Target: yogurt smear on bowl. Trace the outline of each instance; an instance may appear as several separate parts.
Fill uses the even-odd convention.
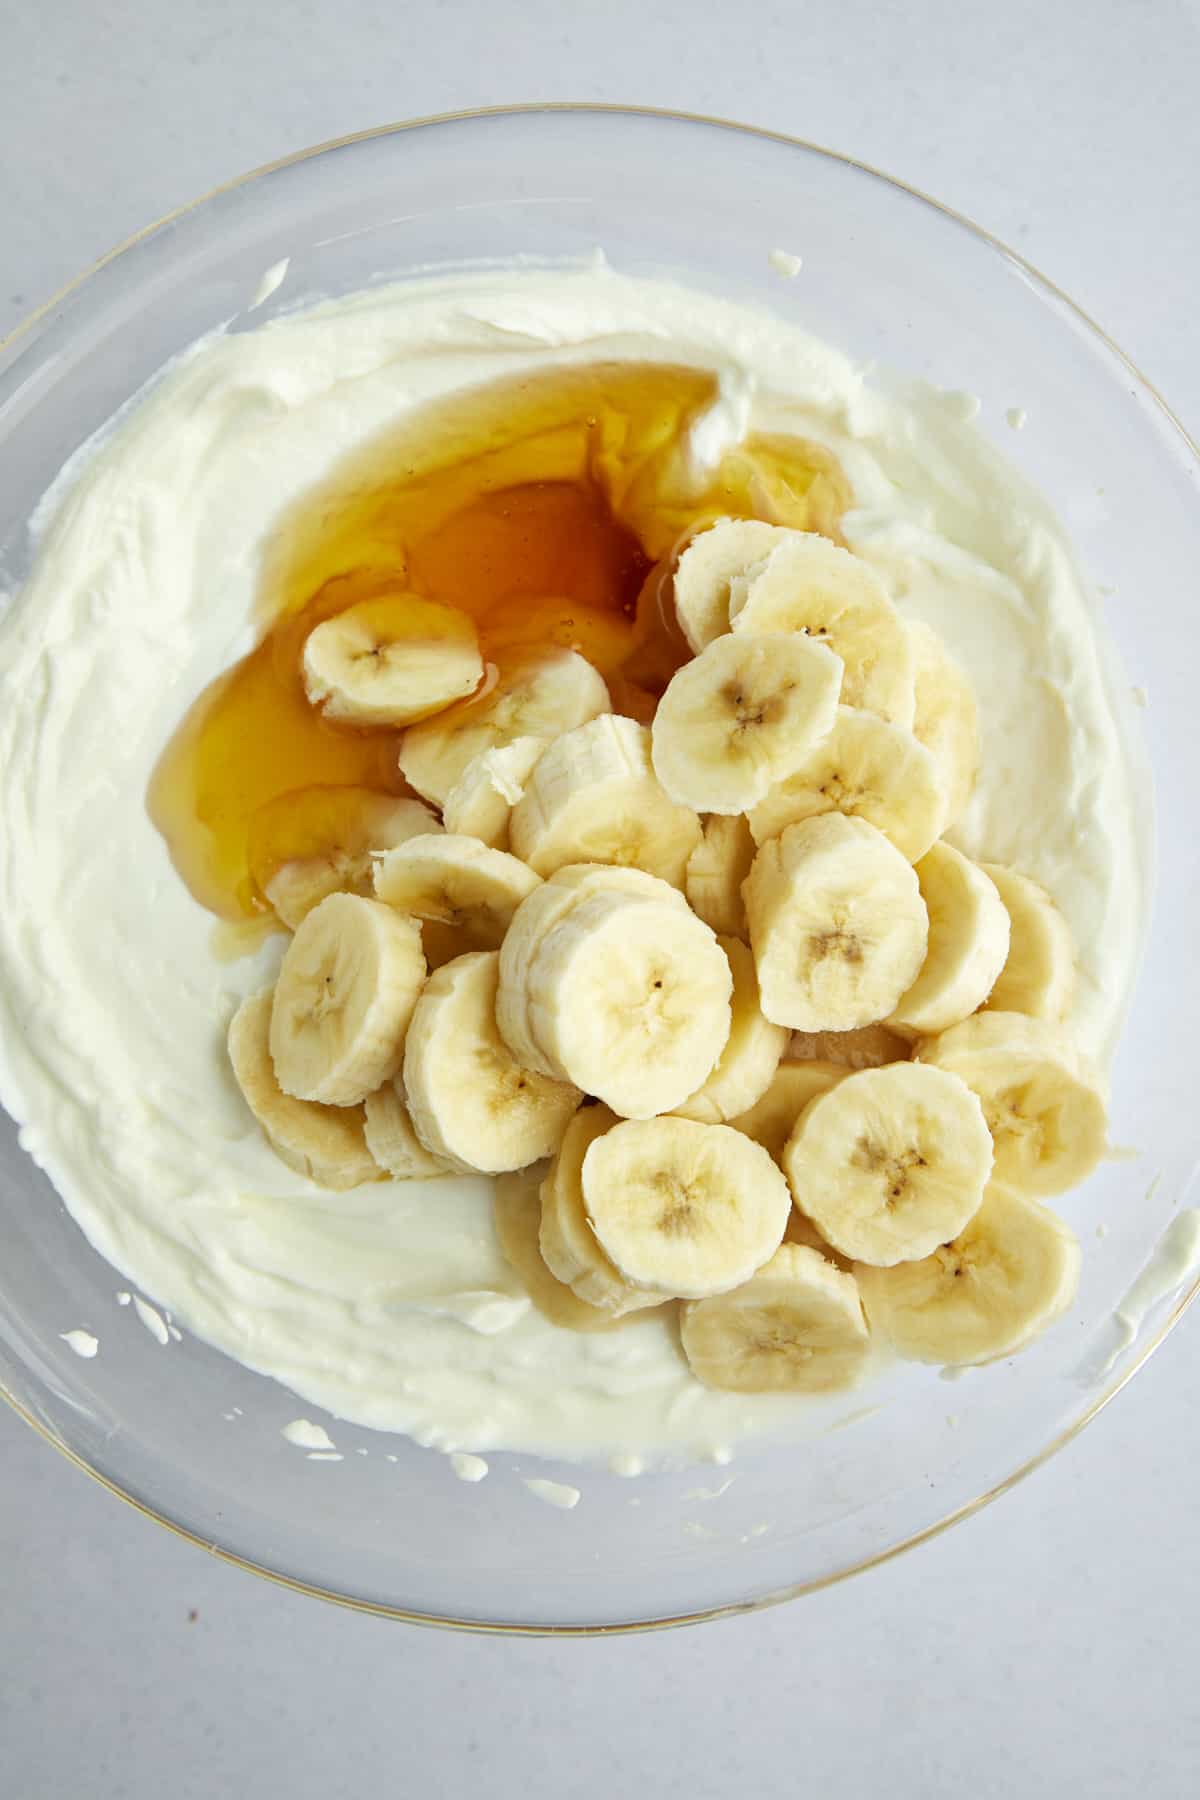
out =
[[[1140,940],[1142,903],[1131,775],[1112,707],[1093,607],[1054,514],[941,394],[870,379],[842,353],[769,316],[659,281],[633,280],[596,266],[574,273],[522,272],[394,285],[194,346],[68,467],[43,505],[36,566],[0,616],[0,1095],[95,1248],[190,1331],[340,1417],[451,1451],[508,1448],[568,1457],[703,1455],[715,1445],[810,1431],[815,1407],[809,1398],[715,1392],[692,1378],[671,1317],[655,1311],[608,1335],[560,1330],[534,1307],[495,1239],[490,1179],[467,1175],[327,1192],[282,1165],[246,1111],[223,1050],[238,1003],[272,981],[286,940],[274,935],[237,961],[217,953],[213,916],[189,891],[146,807],[154,772],[188,705],[255,645],[260,571],[278,521],[343,460],[424,410],[494,382],[607,362],[692,368],[714,377],[715,400],[692,425],[680,453],[700,475],[753,434],[824,446],[851,492],[839,525],[847,546],[873,566],[905,617],[933,626],[975,683],[984,742],[980,780],[952,841],[973,859],[1017,866],[1055,895],[1079,950],[1072,1034],[1101,1063],[1115,1045]]]

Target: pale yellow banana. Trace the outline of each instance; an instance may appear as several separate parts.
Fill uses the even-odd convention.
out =
[[[729,634],[716,640],[675,674],[659,702],[652,729],[653,768],[667,794],[679,804],[709,813],[735,816],[753,807],[802,763],[833,728],[842,676],[842,661],[822,644],[802,635]]]
[[[893,842],[910,863],[920,860],[945,826],[945,798],[939,774],[930,754],[911,733],[862,710],[839,705],[832,730],[788,777],[772,788],[748,815],[752,832],[759,844],[777,835],[790,824],[834,812],[866,820]]]
[[[302,920],[284,956],[276,985],[270,1028],[270,1051],[280,1088],[297,1098],[333,1105],[355,1106],[395,1074],[402,1058],[405,1034],[426,973],[418,925],[377,900],[341,893],[328,896]]]
[[[964,1232],[923,1259],[889,1268],[859,1267],[857,1274],[870,1325],[904,1357],[919,1361],[953,1365],[978,1364],[1011,1354],[1026,1346],[1073,1303],[1082,1258],[1078,1241],[1068,1227],[1047,1208],[1025,1195],[993,1184]]]
[[[854,1276],[839,1268],[816,1249],[785,1242],[748,1282],[731,1292],[685,1304],[681,1310],[681,1341],[693,1374],[709,1387],[743,1393],[777,1392],[822,1393],[850,1388],[865,1368],[870,1338]]]
[[[289,1167],[327,1189],[343,1190],[381,1179],[384,1172],[371,1153],[364,1134],[364,1116],[362,1107],[332,1107],[298,1099],[280,1089],[270,1055],[269,1039],[273,992],[269,988],[244,1001],[232,1020],[228,1037],[228,1052],[235,1077],[249,1107],[277,1155]]]
[[[787,1184],[763,1147],[727,1126],[665,1117],[620,1122],[590,1144],[583,1159],[582,1184],[587,1217],[599,1242],[618,1270],[634,1286],[664,1296],[696,1298],[727,1291],[748,1280],[780,1246],[791,1208]]]
[[[915,873],[902,855],[880,832],[864,821],[836,813],[795,824],[760,847],[743,889],[764,1014],[775,1022],[804,1032],[847,1031],[885,1018],[914,981],[924,958],[929,924]]]
[[[995,1175],[999,1181],[1034,1196],[1050,1196],[1063,1192],[1085,1179],[1107,1152],[1107,1111],[1103,1079],[1060,1029],[1050,1022],[1015,1013],[984,1011],[919,1046],[918,1060],[956,1074],[979,1097],[995,1146]]]
[[[788,1041],[789,1031],[766,1020],[761,1010],[754,959],[748,947],[738,939],[723,937],[718,939],[730,966],[733,980],[730,1033],[719,1060],[702,1086],[674,1110],[677,1115],[714,1124],[731,1120],[757,1103],[769,1088]]]
[[[662,788],[651,762],[651,735],[648,729],[621,715],[605,714],[559,737],[538,761],[510,818],[510,840],[513,851],[544,877],[571,863],[598,862],[641,868],[682,888],[689,857],[701,838],[701,825],[694,811],[673,801]]]
[[[919,1259],[958,1234],[979,1207],[992,1170],[992,1143],[980,1102],[962,1080],[944,1070],[916,1063],[899,1063],[851,1074],[811,1101],[794,1128],[781,1160],[796,1204],[831,1246],[857,1261],[883,1266]]]
[[[554,1154],[582,1097],[577,1089],[524,1069],[515,1062],[496,1029],[495,1012],[498,952],[467,953],[431,975],[414,1009],[404,1049],[403,1079],[409,1114],[416,1134],[427,1150],[461,1169],[493,1174],[521,1168]]]

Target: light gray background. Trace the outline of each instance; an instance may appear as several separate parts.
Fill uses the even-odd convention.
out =
[[[358,1617],[269,1587],[168,1537],[81,1477],[7,1413],[0,1417],[0,1793],[8,1800],[370,1795],[374,1793],[605,1796],[627,1785],[661,1797],[729,1793],[996,1797],[1194,1795],[1200,1780],[1200,1453],[1200,1307],[1152,1366],[1076,1444],[995,1508],[871,1576],[765,1615],[650,1637],[564,1644],[468,1638]],[[255,7],[241,0],[0,0],[0,332],[129,230],[243,169],[318,140],[403,116],[505,101],[573,98],[675,105],[780,128],[873,162],[962,209],[1022,250],[1101,321],[1200,432],[1200,12],[1193,0],[1058,0],[755,3],[705,0],[291,0]]]

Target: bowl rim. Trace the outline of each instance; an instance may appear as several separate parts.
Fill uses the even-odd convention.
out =
[[[1126,1386],[1167,1338],[1200,1293],[1198,1273],[1130,1365],[1045,1446],[988,1489],[896,1543],[818,1578],[785,1586],[756,1598],[658,1618],[601,1624],[553,1625],[499,1622],[410,1610],[326,1588],[223,1547],[133,1494],[88,1461],[25,1406],[0,1378],[0,1399],[70,1463],[139,1514],[220,1560],[286,1589],[322,1599],[354,1611],[414,1624],[486,1635],[574,1638],[640,1634],[755,1612],[832,1587],[934,1539],[1012,1489],[1069,1444]],[[1083,307],[1018,251],[964,213],[870,163],[793,134],[689,110],[620,103],[544,101],[451,110],[383,124],[331,138],[254,167],[177,206],[131,234],[63,284],[0,339],[1,359],[110,263],[220,196],[248,187],[266,177],[354,144],[455,123],[546,114],[610,115],[706,126],[802,150],[862,173],[912,198],[966,231],[1020,269],[1038,290],[1056,300],[1124,366],[1190,455],[1200,465],[1200,446],[1153,382]]]

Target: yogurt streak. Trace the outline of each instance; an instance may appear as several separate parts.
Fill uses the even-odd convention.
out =
[[[453,1471],[459,1480],[469,1483],[477,1483],[486,1477],[489,1471],[489,1466],[484,1458],[471,1454],[462,1452],[455,1452],[450,1455],[449,1460]]]
[[[568,1484],[559,1483],[541,1478],[526,1478],[525,1484],[529,1491],[542,1501],[561,1510],[571,1510],[577,1505],[581,1497],[580,1490]]]
[[[671,360],[718,371],[721,393],[689,454],[704,460],[749,429],[816,438],[840,459],[856,499],[843,524],[848,543],[876,566],[906,614],[929,621],[977,680],[985,745],[982,783],[954,837],[966,852],[1018,864],[1057,895],[1082,950],[1076,1029],[1094,1054],[1111,1046],[1123,1009],[1143,911],[1129,781],[1086,595],[1054,515],[967,422],[962,400],[897,382],[875,385],[844,355],[775,318],[663,283],[623,278],[597,261],[574,273],[522,271],[383,287],[233,335],[215,334],[176,361],[61,478],[41,508],[38,565],[0,623],[0,1094],[92,1243],[182,1326],[337,1416],[435,1443],[581,1456],[683,1454],[725,1461],[743,1439],[820,1431],[834,1414],[820,1401],[713,1393],[693,1381],[664,1322],[647,1317],[607,1336],[564,1333],[528,1306],[493,1237],[490,1183],[473,1176],[326,1195],[280,1164],[244,1109],[221,1048],[233,1005],[271,979],[283,946],[276,937],[239,962],[215,959],[212,921],[187,894],[144,810],[150,770],[193,696],[250,647],[259,554],[275,518],[343,455],[426,401],[489,380],[611,357]],[[170,1335],[158,1311],[137,1299],[138,1314],[162,1344]]]
[[[335,1450],[335,1446],[325,1429],[304,1418],[299,1418],[289,1423],[281,1429],[281,1435],[290,1443],[298,1447],[313,1451],[331,1452]]]
[[[58,1335],[80,1358],[91,1359],[97,1355],[99,1343],[95,1336],[82,1329],[74,1329]]]

